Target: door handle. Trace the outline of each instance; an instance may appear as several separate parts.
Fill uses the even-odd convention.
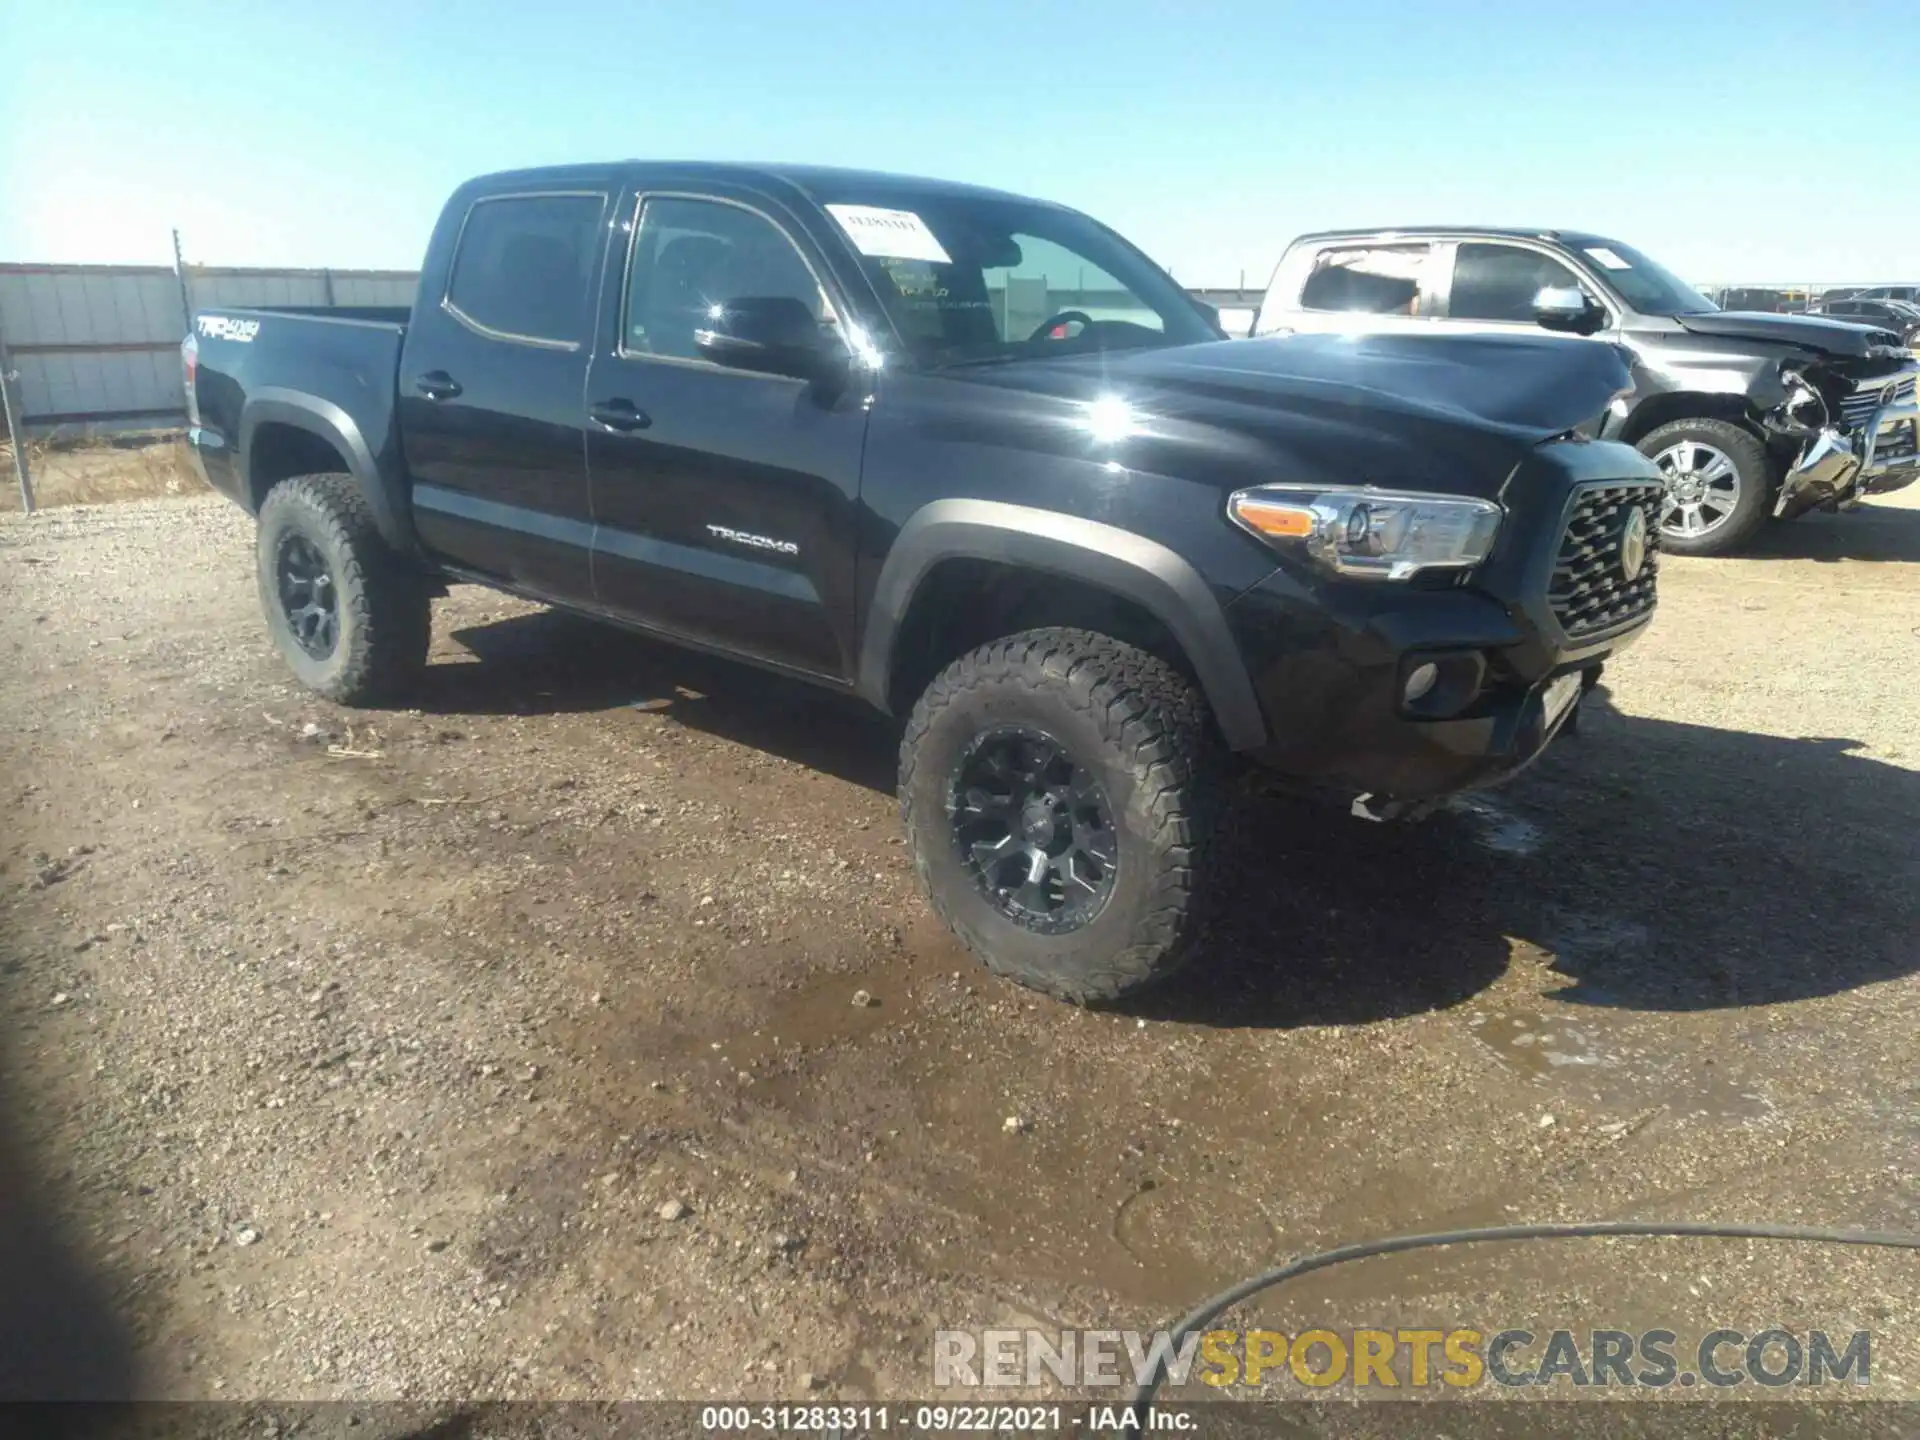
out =
[[[616,398],[591,405],[589,415],[596,423],[610,430],[627,432],[648,428],[651,423],[650,416],[640,410],[630,401],[623,398]]]
[[[456,397],[462,393],[461,385],[443,370],[434,370],[421,375],[415,381],[415,389],[431,400],[439,401]]]

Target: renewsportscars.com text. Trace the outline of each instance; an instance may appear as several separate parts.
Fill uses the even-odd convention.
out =
[[[1185,1336],[1177,1347],[1168,1332],[1097,1330],[1053,1332],[1007,1329],[935,1332],[933,1382],[939,1387],[1135,1387],[1158,1368],[1172,1387],[1195,1383],[1218,1388],[1284,1386],[1396,1389],[1506,1387],[1629,1388],[1862,1385],[1871,1384],[1871,1332],[1856,1330],[1837,1342],[1824,1331],[1713,1329],[1688,1342],[1673,1330],[1385,1329],[1310,1329],[1291,1335],[1273,1330],[1216,1330]]]

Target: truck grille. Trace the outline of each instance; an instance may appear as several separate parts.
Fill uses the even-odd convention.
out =
[[[1562,539],[1548,595],[1549,603],[1562,630],[1571,638],[1584,638],[1617,629],[1649,615],[1655,605],[1660,513],[1664,489],[1661,483],[1635,480],[1589,485],[1578,490],[1575,506]],[[1644,521],[1646,555],[1638,574],[1629,581],[1623,567],[1622,543],[1632,516],[1637,512]]]
[[[1915,374],[1910,372],[1890,377],[1884,376],[1858,383],[1853,391],[1840,400],[1841,426],[1851,432],[1862,429],[1881,405],[1893,401],[1912,401],[1915,393]]]

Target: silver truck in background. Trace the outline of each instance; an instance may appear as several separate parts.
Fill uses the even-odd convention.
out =
[[[1668,487],[1660,522],[1663,549],[1684,554],[1719,555],[1741,548],[1765,524],[1816,509],[1844,509],[1920,479],[1920,412],[1915,403],[1916,358],[1890,330],[1831,317],[1721,311],[1705,296],[1632,247],[1605,237],[1568,231],[1449,227],[1316,232],[1293,240],[1277,268],[1252,326],[1255,338],[1298,332],[1447,334],[1557,331],[1577,341],[1612,343],[1628,352],[1634,383],[1590,428],[1599,436],[1634,444],[1661,469]]]

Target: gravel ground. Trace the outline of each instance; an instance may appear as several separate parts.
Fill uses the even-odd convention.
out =
[[[0,1201],[20,1362],[56,1386],[175,1398],[924,1397],[936,1326],[1155,1326],[1202,1294],[1287,1255],[1378,1234],[1525,1219],[1697,1217],[1920,1228],[1920,1083],[1912,1060],[1920,968],[1920,507],[1887,505],[1783,527],[1753,559],[1667,563],[1661,616],[1568,737],[1516,783],[1412,829],[1379,826],[1250,795],[1226,867],[1227,900],[1188,978],[1122,1013],[1087,1013],[1033,998],[979,973],[932,921],[914,889],[891,798],[893,729],[850,703],[464,587],[437,605],[434,662],[417,711],[346,713],[298,690],[272,654],[256,611],[246,517],[210,498],[1,517],[0,1011],[5,1013]],[[1578,1243],[1373,1260],[1302,1281],[1248,1314],[1270,1326],[1873,1329],[1875,1393],[1920,1398],[1915,1256],[1702,1242]]]

